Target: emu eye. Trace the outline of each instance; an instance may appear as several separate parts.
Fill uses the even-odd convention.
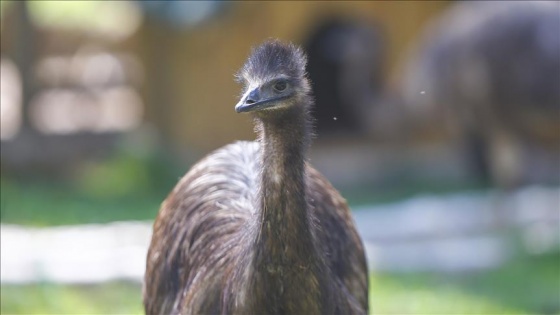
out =
[[[287,87],[287,83],[284,81],[278,81],[280,82],[276,82],[273,87],[276,91],[280,92],[284,91]]]

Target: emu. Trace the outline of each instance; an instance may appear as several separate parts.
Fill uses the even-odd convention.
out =
[[[305,160],[311,136],[310,109],[313,103],[310,85],[305,73],[306,57],[299,47],[271,39],[255,49],[237,76],[244,84],[244,92],[235,109],[239,113],[251,113],[254,117],[258,139],[254,142],[236,142],[215,151],[194,165],[163,202],[153,227],[153,234],[148,254],[143,293],[145,312],[149,314],[366,314],[368,310],[368,276],[363,246],[357,233],[346,202],[327,180]]]
[[[558,183],[560,144],[560,42],[558,35],[560,27],[560,3],[552,1],[461,1],[453,5],[428,27],[423,35],[421,44],[413,54],[403,74],[403,96],[410,109],[426,117],[441,117],[441,113],[448,113],[449,125],[456,134],[461,136],[474,171],[479,173],[486,180],[506,189],[529,183]]]

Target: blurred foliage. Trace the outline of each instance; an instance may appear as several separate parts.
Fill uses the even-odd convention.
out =
[[[155,194],[107,198],[101,199],[92,197],[69,184],[55,183],[15,183],[2,180],[2,194],[0,210],[1,223],[21,224],[26,225],[43,226],[94,223],[103,223],[124,220],[151,220],[155,217],[160,203],[165,196]]]
[[[2,194],[0,201],[0,220],[5,223],[40,226],[98,223],[126,220],[154,220],[161,203],[187,169],[185,166],[179,167],[178,163],[164,150],[146,141],[146,137],[129,137],[124,140],[110,157],[100,160],[87,160],[76,172],[74,178],[66,181],[44,177],[32,178],[15,178],[4,176],[0,178],[0,187]],[[399,185],[384,188],[377,185],[365,185],[340,191],[351,206],[368,205],[391,202],[423,193],[442,194],[462,190],[484,189],[488,187],[475,184],[429,184],[402,181]]]
[[[490,185],[481,181],[449,182],[439,182],[414,179],[400,179],[398,183],[389,183],[385,185],[375,184],[367,184],[356,187],[346,188],[339,189],[342,195],[348,202],[352,206],[362,206],[376,204],[382,204],[400,201],[427,194],[432,195],[439,195],[443,196],[447,194],[459,192],[469,192],[484,191],[490,189]]]
[[[7,0],[3,0],[1,1],[0,2],[0,18],[4,16],[5,12],[6,9],[11,5],[13,1]]]
[[[536,257],[519,259],[499,269],[465,274],[453,275],[423,273],[397,274],[381,273],[372,276],[370,284],[370,301],[372,314],[493,314],[560,314],[560,272],[558,265],[559,253]],[[1,292],[1,306],[0,310],[2,314],[126,314],[142,314],[140,285],[126,282],[112,282],[100,285],[62,285],[50,284],[28,285],[3,285]]]
[[[103,33],[118,32],[122,32],[123,26],[128,33],[131,27],[134,28],[139,22],[139,9],[133,1],[60,1],[44,0],[38,1],[28,1],[28,6],[31,17],[35,24],[42,27],[49,27],[73,29],[78,29],[83,31]]]
[[[39,226],[94,223],[102,223],[125,220],[154,220],[161,203],[185,170],[179,169],[171,158],[159,151],[140,152],[123,147],[111,157],[101,161],[91,161],[82,168],[74,179],[69,181],[54,181],[47,178],[21,179],[1,177],[0,182],[2,194],[0,201],[0,216],[2,223],[20,224]]]
[[[163,157],[141,157],[125,152],[101,162],[91,162],[84,166],[78,178],[72,182],[51,181],[44,179],[30,181],[4,178],[0,179],[2,195],[0,202],[0,216],[2,223],[7,223],[40,226],[97,223],[127,220],[154,220],[161,203],[186,170],[175,166],[171,159]],[[347,199],[351,207],[378,204],[397,201],[423,193],[444,194],[466,188],[475,189],[483,189],[483,187],[474,185],[469,186],[445,185],[431,186],[410,184],[401,186],[398,190],[381,190],[377,187],[360,187],[340,192]]]

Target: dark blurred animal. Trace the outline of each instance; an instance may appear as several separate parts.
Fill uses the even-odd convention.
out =
[[[555,1],[462,1],[452,6],[426,30],[419,49],[412,57],[404,74],[403,92],[405,101],[415,116],[437,117],[436,112],[447,112],[450,126],[461,133],[470,148],[472,165],[499,186],[510,187],[526,182],[558,181],[558,167],[560,136],[560,3]],[[531,160],[523,159],[524,155],[531,155]]]
[[[354,134],[366,134],[376,129],[379,124],[376,118],[384,117],[376,110],[380,105],[383,83],[383,66],[385,59],[385,51],[386,43],[383,30],[380,25],[354,19],[330,18],[319,24],[317,28],[312,31],[304,48],[310,58],[307,68],[309,77],[313,84],[314,95],[317,103],[322,105],[314,110],[314,120],[319,139],[324,135],[329,136],[338,133],[350,132]]]
[[[258,142],[238,142],[219,149],[196,164],[180,181],[163,204],[154,225],[152,241],[148,253],[144,287],[144,305],[147,314],[366,314],[368,310],[368,274],[363,248],[345,201],[326,179],[306,162],[306,151],[310,141],[309,109],[312,104],[309,83],[305,76],[306,59],[301,50],[291,44],[269,41],[254,50],[238,76],[245,83],[245,93],[234,109],[238,112],[251,112],[254,116],[259,137]]]

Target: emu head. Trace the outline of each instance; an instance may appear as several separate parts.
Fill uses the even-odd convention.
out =
[[[236,112],[251,112],[261,116],[281,113],[291,108],[308,106],[310,102],[310,86],[305,75],[306,57],[300,48],[292,44],[286,44],[276,40],[271,40],[254,49],[245,64],[237,75],[238,79],[244,84],[244,93],[235,108]]]

